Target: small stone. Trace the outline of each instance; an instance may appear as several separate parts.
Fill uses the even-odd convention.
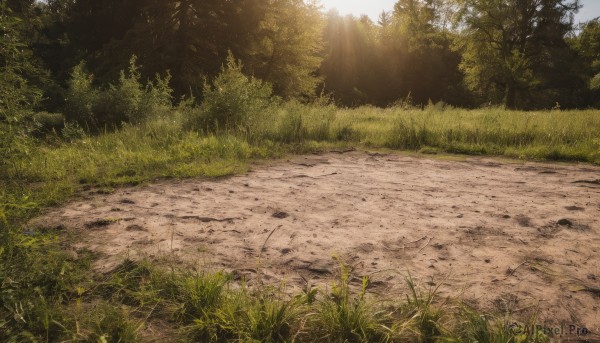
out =
[[[557,221],[557,224],[561,226],[572,226],[573,224],[573,222],[567,219],[561,219]]]
[[[275,212],[272,216],[272,217],[280,219],[284,219],[290,216],[289,215],[289,214],[285,212],[281,211],[277,212]]]
[[[333,261],[326,260],[320,259],[318,259],[313,262],[310,265],[307,269],[312,272],[318,274],[331,274],[332,268],[333,270],[334,265]]]

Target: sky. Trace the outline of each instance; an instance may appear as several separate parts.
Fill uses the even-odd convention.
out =
[[[324,10],[336,8],[340,14],[353,14],[355,15],[366,14],[374,20],[377,19],[382,10],[391,10],[396,0],[321,0]],[[600,0],[580,0],[584,7],[583,7],[576,16],[576,22],[583,22],[600,16]]]

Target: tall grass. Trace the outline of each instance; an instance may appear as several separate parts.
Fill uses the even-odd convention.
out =
[[[338,132],[344,130],[351,133],[351,140],[372,147],[385,147],[394,149],[415,150],[426,148],[434,148],[442,152],[488,155],[500,155],[521,158],[581,161],[600,164],[600,111],[595,110],[579,111],[556,111],[522,112],[491,108],[475,110],[453,109],[442,109],[432,106],[424,109],[413,109],[391,108],[387,109],[365,108],[338,111],[333,125],[338,127]]]

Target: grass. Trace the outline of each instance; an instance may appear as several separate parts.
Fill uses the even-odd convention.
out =
[[[370,147],[383,147],[406,150],[432,150],[451,153],[503,156],[532,159],[579,161],[600,164],[600,114],[597,110],[575,111],[518,112],[499,109],[466,110],[460,109],[440,109],[430,107],[423,110],[404,110],[397,108],[387,109],[369,108],[340,111],[333,125],[338,128],[338,134],[349,136],[353,140]]]
[[[580,111],[513,112],[498,109],[464,110],[431,106],[424,109],[378,108],[340,109],[327,105],[302,105],[294,102],[267,109],[247,130],[209,134],[188,130],[183,111],[176,109],[143,124],[124,126],[116,131],[66,142],[52,136],[26,156],[3,162],[0,172],[0,298],[0,342],[40,341],[136,342],[148,340],[144,328],[155,324],[166,328],[167,335],[180,341],[361,342],[465,342],[543,342],[546,338],[537,333],[518,334],[512,331],[506,320],[487,317],[463,306],[437,301],[435,289],[420,290],[411,278],[406,278],[409,291],[406,299],[376,299],[367,291],[369,280],[365,278],[361,288],[353,292],[348,271],[342,265],[339,279],[330,292],[310,290],[292,297],[277,289],[248,289],[223,274],[208,275],[142,261],[127,261],[107,275],[96,275],[89,269],[94,257],[90,252],[79,251],[76,256],[64,250],[67,235],[58,228],[41,232],[24,224],[46,207],[58,205],[84,191],[109,191],[116,187],[141,184],[159,179],[195,177],[215,178],[245,172],[253,161],[339,147],[379,148],[437,153],[453,153],[515,157],[525,159],[576,161],[600,164],[600,111]]]

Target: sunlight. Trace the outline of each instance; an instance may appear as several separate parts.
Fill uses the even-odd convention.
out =
[[[375,20],[383,10],[388,11],[392,9],[395,2],[394,0],[321,0],[324,10],[327,11],[331,9],[336,9],[341,15],[351,14],[357,16],[365,14]]]

